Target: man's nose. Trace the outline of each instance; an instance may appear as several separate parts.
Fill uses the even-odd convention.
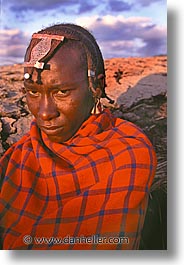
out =
[[[59,116],[59,111],[58,113],[57,107],[54,101],[51,97],[52,96],[47,95],[43,95],[41,99],[38,113],[38,117],[41,119],[47,121],[45,120],[50,120]]]

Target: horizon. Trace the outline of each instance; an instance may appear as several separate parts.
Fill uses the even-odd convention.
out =
[[[104,62],[108,60],[124,59],[131,59],[129,60],[134,59],[146,59],[156,57],[167,57],[167,54],[162,54],[158,55],[148,56],[142,57],[144,56],[140,57],[138,56],[122,57],[118,57],[108,58],[104,58]],[[2,67],[15,66],[19,66],[23,65],[24,62],[19,63],[5,64],[1,65],[0,63],[0,68]]]

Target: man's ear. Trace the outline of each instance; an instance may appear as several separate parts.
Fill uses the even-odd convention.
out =
[[[102,94],[102,91],[100,87],[97,87],[95,91],[95,93],[94,97],[96,98],[100,98]]]
[[[104,91],[105,85],[105,76],[103,74],[99,74],[97,78],[98,85],[101,90]]]
[[[102,94],[102,91],[104,91],[105,83],[105,79],[103,74],[99,74],[97,78],[97,83],[96,81],[97,85],[96,87],[95,91],[96,89],[95,93],[95,97],[100,98]]]

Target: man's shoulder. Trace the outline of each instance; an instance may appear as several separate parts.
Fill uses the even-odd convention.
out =
[[[30,137],[29,133],[26,133],[21,139],[15,143],[8,149],[7,150],[1,158],[0,161],[0,191],[8,168],[16,168],[18,167],[18,165],[22,159],[22,155],[24,151],[30,147],[31,149],[30,142]],[[11,169],[13,170],[15,169]]]
[[[135,124],[129,121],[123,119],[117,118],[116,117],[115,127],[114,125],[114,130],[119,133],[122,137],[136,138],[140,138],[144,139],[149,142],[148,138],[142,129]]]
[[[148,137],[144,132],[143,130],[133,123],[123,119],[117,118],[116,121],[114,129],[116,131],[119,142],[121,142],[122,146],[126,147],[127,150],[132,150],[132,152],[136,153],[139,158],[143,157],[144,155],[144,158],[150,160],[150,156],[155,162],[156,160],[156,153],[154,148],[153,145]],[[156,162],[153,163],[156,164]]]

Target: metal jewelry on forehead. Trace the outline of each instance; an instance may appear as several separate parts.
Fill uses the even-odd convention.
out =
[[[25,79],[29,79],[30,78],[30,74],[29,73],[25,73],[24,76]]]
[[[63,41],[64,40],[64,36],[55,35],[43,34],[33,34],[32,38],[40,39],[40,40],[31,51],[31,57],[29,62],[25,62],[25,67],[34,67],[38,69],[43,69],[45,64],[44,62],[40,62],[40,60],[48,54],[51,48],[51,45],[52,39]],[[59,46],[59,43],[58,44]]]

